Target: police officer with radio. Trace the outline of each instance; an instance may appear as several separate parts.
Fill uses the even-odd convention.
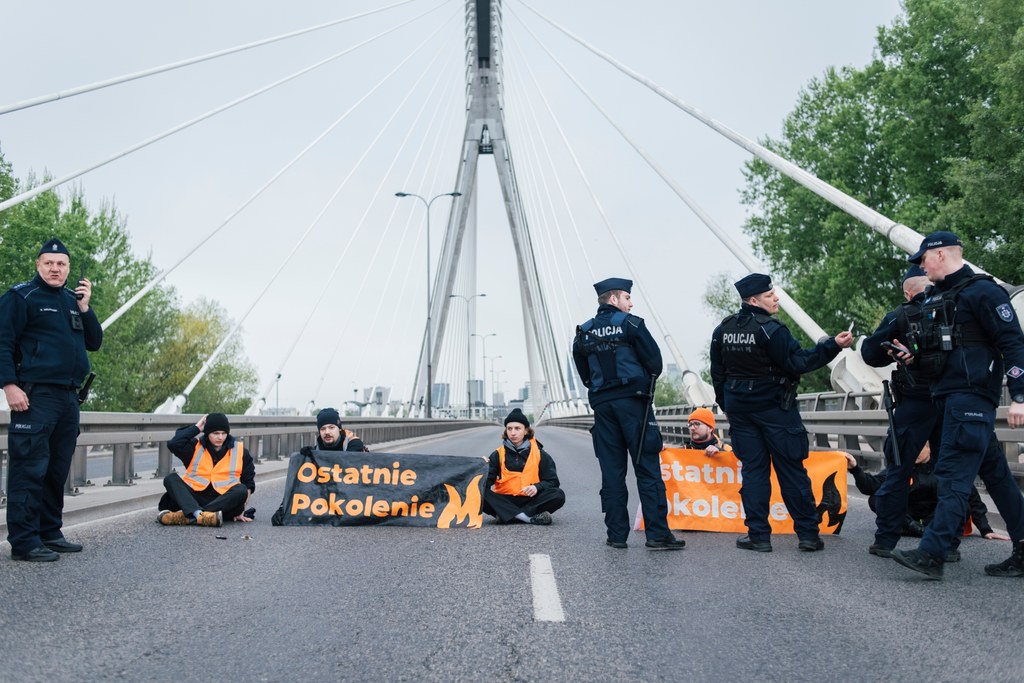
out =
[[[740,491],[748,534],[736,540],[737,548],[771,553],[771,529],[768,519],[771,487],[770,474],[773,465],[778,478],[783,499],[794,524],[800,550],[810,552],[823,549],[811,483],[803,464],[809,450],[807,434],[795,404],[796,388],[801,375],[824,366],[854,342],[849,330],[822,340],[812,349],[802,349],[785,326],[772,316],[780,307],[770,277],[753,272],[734,283],[742,301],[740,312],[726,318],[713,332],[710,349],[711,374],[718,404],[723,407],[729,419],[731,440],[735,454],[743,465],[743,484]]]
[[[883,474],[883,481],[875,493],[876,530],[874,543],[868,549],[869,554],[889,558],[901,535],[907,511],[910,481],[914,471],[916,457],[928,443],[933,453],[938,453],[942,425],[941,412],[930,399],[930,379],[922,373],[919,364],[905,362],[903,349],[913,344],[912,338],[920,328],[925,291],[931,283],[920,266],[913,264],[904,275],[902,288],[906,301],[885,316],[874,333],[863,341],[860,351],[865,362],[874,367],[886,367],[899,358],[891,380],[895,402],[893,421],[896,434],[889,433],[883,447],[886,467]],[[900,456],[898,465],[894,456],[894,443]]]
[[[61,532],[64,489],[79,433],[79,387],[91,369],[87,353],[101,348],[102,328],[90,304],[92,283],[86,278],[79,280],[74,290],[64,288],[70,271],[69,251],[59,239],[52,239],[43,244],[36,257],[36,275],[32,280],[12,286],[0,299],[0,379],[10,411],[7,522],[12,559],[42,563],[59,559],[59,553],[80,552],[83,546],[67,541]]]
[[[933,285],[922,305],[922,325],[909,348],[902,349],[900,356],[913,353],[913,361],[931,380],[931,393],[942,409],[941,445],[935,469],[938,486],[938,501],[934,517],[916,550],[892,550],[892,557],[901,565],[935,580],[942,579],[944,560],[959,533],[967,511],[970,488],[979,474],[1006,524],[1014,546],[1010,558],[999,564],[986,565],[985,572],[994,576],[1024,576],[1024,498],[1011,473],[994,431],[995,416],[1005,376],[1011,398],[1007,419],[1011,428],[1024,427],[1024,334],[1005,290],[986,275],[978,275],[963,261],[961,240],[952,232],[940,231],[929,234],[909,260],[920,265]]]
[[[607,546],[626,549],[630,525],[627,503],[628,495],[626,484],[627,458],[631,453],[644,518],[647,548],[653,550],[679,550],[686,542],[676,538],[668,528],[666,492],[660,469],[661,435],[652,411],[654,379],[662,372],[663,365],[660,350],[641,317],[630,315],[632,280],[610,277],[594,285],[599,305],[596,316],[577,327],[573,348],[573,360],[583,383],[588,389],[588,400],[594,412],[594,426],[591,431],[596,456],[602,471],[601,498],[607,532]]]

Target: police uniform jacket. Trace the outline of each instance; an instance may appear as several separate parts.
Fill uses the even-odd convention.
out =
[[[538,474],[540,481],[534,484],[538,492],[560,487],[560,485],[554,460],[543,448],[541,443],[537,442],[540,455],[539,470]],[[515,448],[509,441],[504,440],[505,452],[505,466],[509,471],[522,472],[526,464],[533,439],[524,439],[519,448]],[[485,489],[489,491],[491,486],[496,482],[501,472],[498,450],[494,450],[490,455],[488,463],[489,469]]]
[[[784,324],[759,307],[743,303],[739,312],[727,318],[714,330],[710,347],[711,374],[717,402],[727,412],[754,412],[780,406],[785,393],[794,389],[801,375],[827,365],[841,350],[833,337],[818,342],[812,349],[802,349]]]
[[[32,280],[15,285],[0,298],[0,386],[21,382],[73,386],[80,385],[91,368],[87,352],[100,349],[103,334],[101,326],[92,308],[83,313],[79,309],[75,293],[63,287],[51,287],[38,275]]]
[[[863,340],[860,349],[863,360],[872,367],[886,367],[895,361],[880,343],[897,339],[909,347],[911,346],[900,328],[899,321],[900,310],[907,307],[920,307],[926,297],[926,292],[920,292],[909,301],[886,314],[873,334]],[[921,375],[917,364],[911,363],[907,365],[902,365],[893,371],[892,379],[902,397],[918,399],[928,399],[930,395],[929,379]]]
[[[1024,394],[1024,334],[1005,290],[991,280],[978,280],[965,286],[957,298],[954,325],[980,328],[988,344],[972,343],[956,346],[949,352],[941,375],[932,382],[932,396],[939,397],[954,393],[967,392],[982,395],[997,406],[1001,395],[1004,373],[1011,395]],[[972,276],[975,272],[967,265],[935,284],[927,293],[930,297],[935,292],[947,291],[964,279]]]
[[[588,389],[588,400],[591,406],[626,397],[647,396],[650,390],[651,377],[660,375],[663,369],[663,362],[660,350],[641,317],[622,313],[618,308],[609,304],[600,304],[589,333],[603,341],[630,347],[635,355],[636,363],[618,363],[618,376],[614,382],[603,382],[603,378],[595,377],[591,367],[592,356],[583,345],[579,334],[573,342],[573,360],[582,382]],[[621,324],[614,324],[613,318],[617,319],[624,315],[624,319]],[[616,357],[624,358],[625,354]]]
[[[224,457],[235,447],[236,441],[234,437],[229,434],[220,449],[214,449],[205,435],[201,435],[199,428],[194,425],[191,425],[177,429],[173,437],[167,443],[168,448],[187,467],[190,463],[194,454],[197,441],[209,452],[214,464],[218,462]],[[243,466],[240,481],[251,492],[255,492],[255,469],[254,462],[248,450],[243,445]]]

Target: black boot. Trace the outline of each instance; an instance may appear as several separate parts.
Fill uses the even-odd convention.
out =
[[[1020,577],[1024,576],[1024,540],[1016,542],[1012,553],[1009,558],[1001,563],[997,564],[986,565],[984,569],[985,573],[990,576],[1013,577]]]

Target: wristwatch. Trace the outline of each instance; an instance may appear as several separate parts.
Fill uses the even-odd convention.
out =
[[[1021,394],[1015,394],[1011,396],[1011,398],[1012,402],[1017,403],[1024,403],[1024,393],[1019,393]]]

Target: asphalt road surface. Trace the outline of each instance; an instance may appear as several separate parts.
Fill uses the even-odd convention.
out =
[[[600,477],[587,433],[551,428],[538,434],[556,461],[568,501],[550,527],[485,523],[481,530],[386,527],[313,528],[271,527],[269,517],[283,496],[283,479],[261,483],[255,495],[257,522],[216,528],[160,527],[152,510],[67,528],[67,537],[85,544],[85,551],[42,566],[0,558],[0,681],[563,681],[698,681],[741,680],[800,681],[1021,681],[1024,677],[1020,638],[1024,630],[1024,579],[987,578],[981,568],[1009,556],[1010,544],[971,537],[962,544],[963,562],[947,566],[945,581],[934,582],[865,552],[872,539],[873,519],[863,500],[853,497],[841,536],[827,536],[823,553],[798,553],[795,536],[776,536],[770,555],[737,550],[733,534],[687,533],[683,552],[650,552],[643,547],[643,534],[632,534],[628,551],[607,548],[598,495]],[[498,443],[499,428],[487,428],[441,438],[402,450],[407,452],[486,456]]]

